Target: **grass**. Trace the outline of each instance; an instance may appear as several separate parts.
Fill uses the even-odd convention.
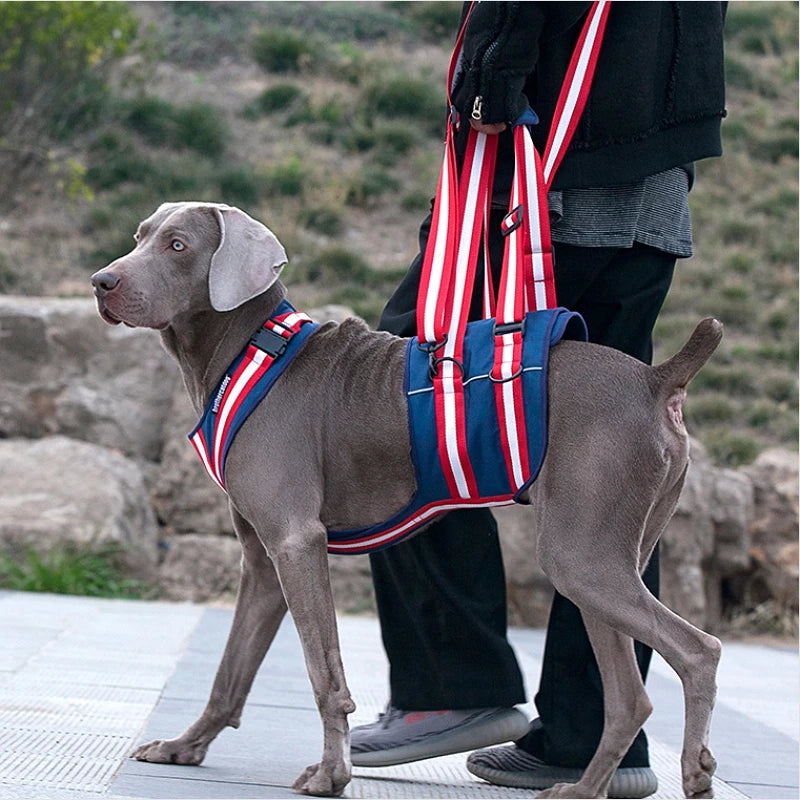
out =
[[[0,552],[0,586],[10,590],[41,592],[111,598],[140,598],[148,592],[148,587],[142,582],[126,578],[118,564],[120,548],[112,546],[98,548],[57,545],[44,555],[28,547],[20,557],[15,557],[7,552]]]

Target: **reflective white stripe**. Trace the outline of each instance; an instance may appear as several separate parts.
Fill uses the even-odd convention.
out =
[[[460,498],[470,498],[467,481],[463,465],[461,461],[458,445],[457,417],[456,398],[454,391],[454,362],[446,361],[440,364],[443,380],[443,393],[445,440],[448,459]]]
[[[527,200],[530,207],[529,220],[529,235],[532,255],[533,271],[533,281],[540,281],[545,280],[544,263],[541,255],[544,251],[541,223],[542,213],[536,177],[535,158],[533,143],[529,133],[525,130],[524,141],[525,162],[528,168],[526,172],[526,182]],[[537,298],[537,309],[543,308]],[[543,213],[549,213],[546,208]]]
[[[517,434],[517,426],[516,409],[513,396],[514,382],[510,381],[502,385],[502,389],[504,410],[505,410],[506,436],[508,441],[514,481],[514,488],[518,489],[525,481],[522,471],[520,452],[520,443]]]
[[[431,343],[436,341],[436,314],[438,297],[442,289],[441,284],[444,270],[444,266],[450,221],[449,171],[448,153],[446,149],[443,161],[441,179],[442,190],[437,197],[438,209],[438,228],[433,232],[435,236],[429,283],[425,288],[424,331],[425,341]]]
[[[219,410],[219,414],[216,427],[214,446],[214,466],[217,474],[221,475],[222,441],[226,423],[236,402],[247,383],[258,368],[263,362],[266,356],[265,352],[257,349],[252,360],[243,371],[236,383],[229,389],[222,406]]]
[[[423,523],[435,515],[449,511],[464,508],[464,505],[459,503],[441,502],[429,507],[392,530],[368,537],[358,542],[328,542],[328,550],[333,552],[367,548],[377,546],[386,541],[398,536],[414,527]],[[469,503],[469,508],[492,507],[515,505],[515,500],[509,500]]]
[[[534,289],[536,308],[535,310],[542,310],[547,309],[548,305],[547,298],[547,286],[545,280],[534,282]]]
[[[544,165],[544,179],[548,182],[558,153],[562,146],[583,84],[586,71],[594,45],[603,10],[607,0],[602,0],[589,12],[595,14],[592,18],[568,93],[561,118],[558,120],[553,137],[552,145]]]
[[[434,388],[432,386],[408,391],[407,393],[407,397],[433,392]],[[488,374],[474,375],[462,383],[466,386],[475,381],[488,379],[492,376]],[[531,371],[540,371],[544,368],[540,366],[529,366],[522,369],[523,373]]]
[[[276,328],[280,329],[282,325],[291,327],[301,322],[307,321],[311,321],[311,318],[302,313],[296,312],[290,314],[279,322],[275,327]]]
[[[514,398],[514,382],[510,380],[514,372],[514,334],[503,334],[503,362],[501,366],[501,376],[508,381],[502,385],[502,399],[505,418],[505,436],[507,440],[511,457],[512,469],[516,490],[524,483],[525,479],[522,474],[521,458],[519,452],[520,444],[518,436],[518,430],[516,408]]]
[[[217,485],[224,490],[224,487],[212,468],[208,460],[206,450],[202,443],[202,438],[199,430],[190,440],[200,458],[202,463],[208,474]]]
[[[476,138],[476,143],[470,172],[463,219],[458,247],[454,282],[454,291],[452,315],[449,330],[447,355],[452,355],[456,344],[455,340],[462,314],[464,304],[471,299],[470,287],[466,286],[473,234],[480,213],[482,219],[483,209],[478,207],[477,203],[486,144],[486,134],[479,133]]]

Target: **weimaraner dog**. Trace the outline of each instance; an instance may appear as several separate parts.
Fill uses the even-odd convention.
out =
[[[359,528],[385,520],[408,504],[415,490],[403,385],[405,340],[371,330],[358,320],[324,324],[308,338],[301,351],[243,427],[228,453],[226,483],[234,525],[243,551],[241,580],[232,627],[207,705],[198,720],[176,738],[142,744],[133,755],[143,761],[198,765],[223,727],[237,727],[250,686],[288,606],[298,631],[324,730],[323,759],[300,774],[293,789],[310,795],[339,796],[351,777],[347,715],[355,710],[342,667],[326,552],[326,530]],[[721,643],[674,614],[647,591],[639,576],[675,507],[688,465],[688,440],[681,413],[686,386],[720,342],[722,324],[710,319],[701,321],[680,353],[653,368],[613,350],[581,342],[564,341],[552,348],[549,379],[549,446],[538,478],[529,491],[531,550],[557,590],[579,606],[598,660],[605,694],[605,727],[597,751],[578,784],[553,786],[539,797],[604,797],[612,774],[652,709],[634,659],[633,639],[655,648],[675,670],[683,683],[686,713],[681,776],[686,797],[711,797],[715,761],[707,745]],[[180,366],[189,395],[199,416],[228,366],[286,295],[278,276],[287,259],[283,248],[268,229],[235,207],[200,203],[165,203],[138,226],[135,249],[92,276],[99,312],[108,323],[155,328]]]

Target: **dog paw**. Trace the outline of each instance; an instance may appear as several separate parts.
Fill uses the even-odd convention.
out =
[[[293,784],[293,790],[300,793],[314,796],[331,797],[339,797],[350,780],[350,771],[343,765],[332,767],[320,763],[307,767]]]
[[[135,749],[130,756],[136,760],[155,763],[169,763],[181,765],[199,765],[204,759],[207,748],[203,746],[189,744],[179,739],[171,740],[156,740],[142,745]]]
[[[713,785],[712,778],[716,770],[717,763],[708,747],[701,747],[696,763],[688,765],[684,764],[683,777],[683,785],[685,798],[713,798]]]

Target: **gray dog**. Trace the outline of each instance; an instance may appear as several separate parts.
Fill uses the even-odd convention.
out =
[[[241,582],[232,627],[207,706],[198,720],[177,738],[142,744],[133,755],[143,761],[200,765],[211,742],[225,726],[237,727],[251,683],[288,607],[296,624],[324,730],[322,761],[306,769],[293,786],[304,794],[339,796],[351,777],[347,715],[354,710],[342,667],[326,553],[326,531],[378,524],[407,505],[416,489],[403,387],[405,340],[370,330],[358,320],[327,324],[314,333],[246,423],[230,448],[225,475],[231,513],[243,553]],[[685,699],[685,730],[681,764],[686,797],[711,797],[715,762],[707,744],[721,642],[676,616],[648,592],[639,576],[678,501],[688,463],[688,440],[681,413],[686,385],[714,351],[723,333],[719,321],[701,321],[681,352],[653,368],[609,348],[565,340],[551,350],[549,384],[549,449],[531,490],[531,550],[557,590],[580,607],[600,668],[605,696],[605,727],[598,749],[577,785],[557,785],[539,797],[605,797],[611,776],[652,709],[634,659],[634,638],[657,650],[681,677]],[[91,277],[100,313],[108,323],[157,328],[168,351],[176,358],[198,416],[233,359],[284,298],[285,290],[278,278],[287,256],[270,230],[237,209],[217,204],[167,203],[138,226],[135,249]]]

